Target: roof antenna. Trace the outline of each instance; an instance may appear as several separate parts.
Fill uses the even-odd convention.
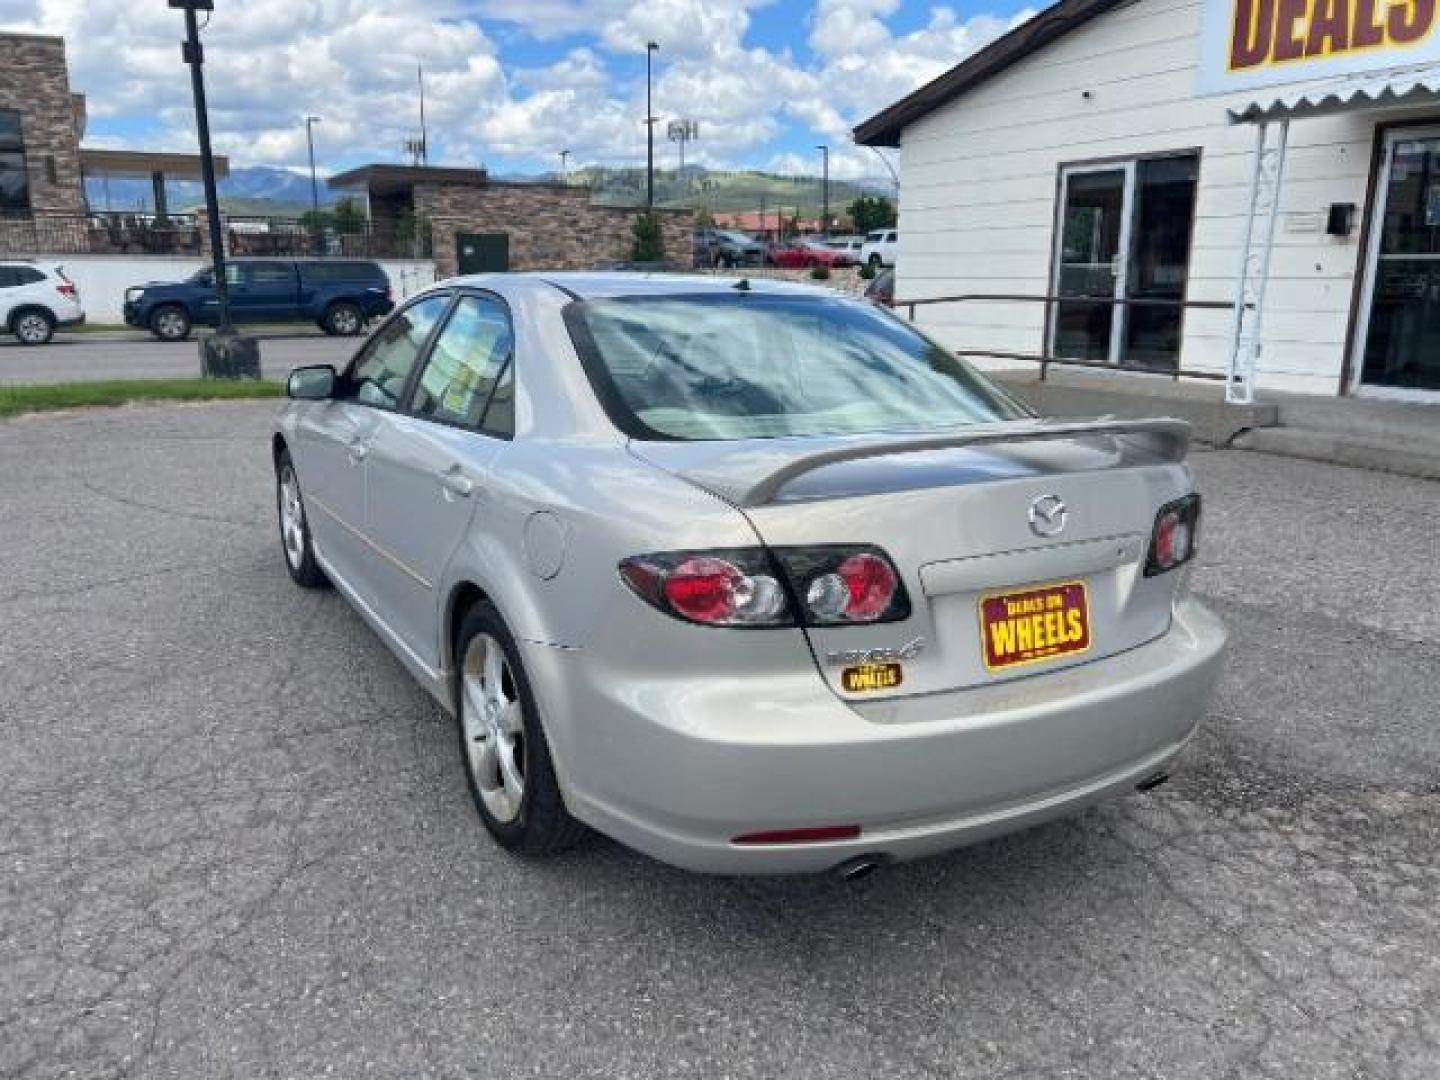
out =
[[[737,281],[733,287],[734,290],[743,292],[747,292],[751,291],[751,286],[748,278],[743,278],[743,277]]]

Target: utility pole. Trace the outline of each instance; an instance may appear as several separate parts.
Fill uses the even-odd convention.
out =
[[[313,134],[313,125],[322,121],[320,117],[308,114],[305,119],[309,157],[310,176],[312,192],[312,210],[318,217],[319,207],[318,184],[317,178]]]
[[[213,11],[213,0],[168,0],[169,8],[184,10],[186,34],[182,52],[184,60],[190,67],[206,204],[218,309],[219,326],[215,334],[200,340],[202,372],[207,375],[260,377],[260,361],[258,345],[254,339],[241,337],[235,333],[231,318],[223,239],[203,73],[204,55],[199,33],[197,10]]]
[[[559,152],[559,156],[561,161],[561,183],[568,186],[568,158],[572,152],[568,149],[564,149]]]
[[[667,127],[667,135],[670,141],[678,143],[679,149],[679,173],[683,191],[688,195],[690,189],[685,172],[685,149],[688,142],[698,138],[698,122],[693,120],[672,120]]]
[[[822,234],[828,236],[830,223],[829,147],[825,143],[817,147],[822,153],[822,215],[820,224]]]
[[[223,240],[203,74],[204,59],[197,18],[197,10],[213,11],[213,0],[169,0],[169,7],[184,9],[186,36],[182,56],[191,69],[192,89],[202,164],[202,172],[218,304],[221,334],[232,332]]]
[[[420,160],[422,165],[428,166],[428,130],[425,109],[425,90],[423,64],[417,64],[417,78],[419,89],[420,123],[421,128],[420,143]]]
[[[648,41],[646,47],[646,68],[647,88],[646,111],[647,143],[647,209],[654,209],[654,127],[656,120],[653,114],[652,93],[652,55],[659,50],[659,44],[653,41]]]

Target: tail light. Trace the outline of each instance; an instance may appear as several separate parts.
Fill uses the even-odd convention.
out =
[[[1201,502],[1199,494],[1193,494],[1163,506],[1157,516],[1144,575],[1151,577],[1173,570],[1191,560],[1196,551]]]
[[[663,612],[688,621],[715,626],[826,626],[901,621],[910,615],[909,598],[890,559],[876,547],[845,545],[798,548],[750,548],[650,554],[621,561],[619,569],[621,577],[636,594]]]
[[[61,295],[72,301],[77,299],[78,293],[75,285],[67,281],[68,282],[61,282],[55,285],[56,291]]]

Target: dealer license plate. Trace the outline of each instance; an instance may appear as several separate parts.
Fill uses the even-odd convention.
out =
[[[1021,591],[987,595],[979,603],[983,658],[986,669],[992,672],[1086,652],[1091,644],[1088,593],[1084,582],[1077,581],[1035,587]]]

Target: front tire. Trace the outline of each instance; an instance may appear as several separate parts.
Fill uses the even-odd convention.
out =
[[[293,581],[302,587],[312,589],[327,586],[328,580],[315,557],[312,537],[309,528],[297,474],[288,451],[282,451],[277,460],[277,508],[282,546],[288,571]]]
[[[170,304],[156,309],[152,314],[149,321],[149,327],[153,335],[161,341],[170,342],[180,342],[189,337],[192,327],[192,321],[187,310],[182,306]]]
[[[458,728],[462,761],[475,807],[489,834],[505,849],[526,856],[547,856],[570,848],[585,835],[585,828],[571,816],[564,805],[536,702],[514,639],[495,607],[482,600],[464,616],[456,645]]]
[[[364,330],[364,314],[357,305],[347,302],[338,302],[329,306],[324,315],[322,325],[326,332],[334,336],[346,337],[359,335]]]
[[[53,337],[54,327],[54,319],[47,311],[33,308],[20,311],[12,321],[11,330],[22,344],[28,346],[37,346],[49,343]]]

